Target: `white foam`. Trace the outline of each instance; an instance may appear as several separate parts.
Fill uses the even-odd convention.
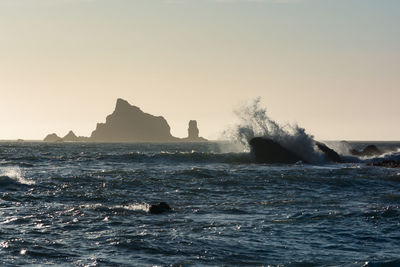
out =
[[[120,209],[124,209],[132,211],[139,211],[139,210],[143,211],[148,212],[150,207],[149,204],[143,203],[134,203],[136,204],[122,205],[118,205],[113,207],[113,208]]]
[[[18,183],[22,184],[29,185],[35,184],[35,182],[31,180],[25,179],[23,173],[19,167],[3,167],[1,168],[0,169],[0,176],[4,177],[8,177],[9,179],[13,180]]]

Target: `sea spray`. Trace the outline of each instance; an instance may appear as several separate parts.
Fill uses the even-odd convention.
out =
[[[287,149],[295,153],[308,162],[315,163],[319,163],[323,161],[323,156],[320,152],[315,150],[315,142],[313,136],[306,133],[305,129],[300,127],[296,124],[289,124],[281,125],[270,118],[267,114],[267,110],[260,105],[261,98],[257,97],[248,104],[241,107],[235,111],[235,115],[239,118],[239,123],[223,133],[234,142],[241,144],[249,150],[248,142],[255,137],[264,137],[272,140],[278,143]]]
[[[19,167],[7,167],[3,168],[0,168],[0,176],[2,179],[2,184],[5,184],[7,180],[10,183],[17,183],[26,185],[30,185],[35,184],[35,182],[31,180],[27,180],[26,177],[25,179],[23,173]]]

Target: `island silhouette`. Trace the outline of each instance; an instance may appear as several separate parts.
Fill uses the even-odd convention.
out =
[[[81,141],[92,142],[202,142],[208,140],[199,136],[199,131],[196,120],[190,120],[188,128],[188,137],[184,138],[175,137],[171,134],[171,130],[169,125],[165,118],[161,116],[156,116],[143,112],[139,107],[129,104],[126,100],[119,98],[116,103],[116,107],[112,113],[106,117],[106,122],[97,124],[96,128],[92,133],[90,137],[78,136],[72,131],[63,137],[59,137],[57,134],[53,133],[46,136],[43,141],[48,142],[77,142]]]

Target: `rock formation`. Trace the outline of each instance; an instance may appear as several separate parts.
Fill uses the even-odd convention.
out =
[[[182,141],[195,142],[203,142],[208,140],[199,136],[199,131],[196,120],[191,120],[189,121],[188,132],[188,136],[187,138],[183,138]]]
[[[169,211],[171,210],[170,206],[165,202],[161,202],[159,203],[150,205],[149,212],[152,214],[160,214],[164,212]]]
[[[256,137],[250,140],[249,144],[251,148],[251,153],[257,163],[277,163],[292,164],[301,161],[307,163],[307,161],[298,155],[294,152],[287,149],[283,147],[278,143],[272,140],[262,137]],[[333,162],[342,163],[343,161],[339,154],[334,151],[324,144],[316,141],[316,147],[325,155],[325,160],[329,162]]]
[[[351,149],[350,152],[352,155],[359,156],[377,156],[383,154],[383,150],[382,152],[377,146],[373,145],[368,145],[361,151],[359,151],[355,149]]]
[[[251,148],[251,153],[257,163],[277,163],[292,164],[301,161],[305,161],[301,157],[283,147],[278,143],[269,139],[260,137],[256,137],[250,140],[249,144]]]
[[[199,130],[197,126],[197,121],[195,120],[190,120],[189,123],[188,134],[188,138],[191,139],[198,139],[199,137]]]
[[[89,141],[104,142],[167,142],[178,141],[179,139],[172,136],[170,132],[170,127],[165,119],[161,116],[157,117],[143,112],[140,108],[131,105],[126,101],[118,98],[115,110],[111,115],[107,116],[105,123],[98,123],[96,128],[92,133]]]
[[[189,121],[188,138],[177,138],[173,136],[170,131],[170,127],[165,119],[161,116],[155,116],[145,113],[139,108],[130,104],[126,101],[118,98],[114,112],[107,117],[105,123],[98,123],[96,129],[92,132],[91,137],[76,136],[74,132],[70,131],[67,135],[61,138],[54,134],[49,135],[43,140],[49,142],[58,142],[62,141],[73,142],[83,141],[92,142],[180,142],[198,142],[207,141],[207,140],[199,136],[199,130],[197,126],[197,121],[193,120]]]
[[[60,137],[56,135],[58,134],[53,133],[48,135],[44,138],[45,139],[42,141],[48,142],[61,142],[64,140]]]
[[[73,131],[69,131],[69,133],[61,139],[63,139],[63,141],[74,142],[80,141],[78,137],[75,135]]]
[[[390,160],[383,160],[383,161],[371,163],[370,163],[366,165],[373,166],[383,167],[390,168],[400,168],[400,161]]]
[[[326,161],[330,162],[343,163],[343,161],[339,154],[335,151],[324,144],[319,142],[316,142],[316,145],[319,150],[324,153],[325,159]]]

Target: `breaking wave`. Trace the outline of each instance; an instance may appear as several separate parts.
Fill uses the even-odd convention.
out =
[[[235,115],[239,118],[239,123],[229,130],[225,131],[224,135],[230,139],[239,143],[249,150],[248,143],[253,137],[264,137],[272,140],[278,143],[287,149],[297,154],[302,158],[312,163],[319,163],[323,162],[323,155],[315,149],[315,141],[313,136],[306,133],[306,130],[296,124],[291,124],[281,125],[270,118],[267,114],[267,110],[260,105],[261,98],[258,97],[250,103],[241,107],[235,111]]]
[[[5,187],[9,186],[22,185],[31,185],[36,183],[32,180],[28,180],[23,177],[23,174],[20,168],[16,167],[8,167],[4,168],[0,168],[0,186]]]

